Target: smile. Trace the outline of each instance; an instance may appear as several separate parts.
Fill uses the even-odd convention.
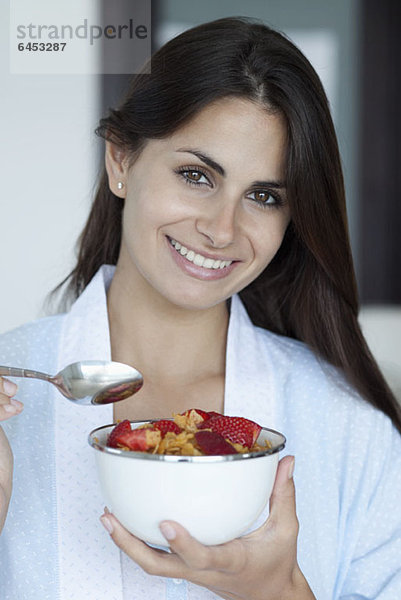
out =
[[[188,261],[200,267],[207,269],[223,269],[229,266],[233,261],[229,260],[216,260],[206,257],[191,250],[189,250],[178,242],[173,239],[168,238],[170,243],[180,255],[184,257]]]

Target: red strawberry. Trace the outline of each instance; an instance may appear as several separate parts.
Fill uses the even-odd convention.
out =
[[[174,422],[174,421],[166,419],[161,420],[152,422],[152,424],[153,428],[160,431],[161,433],[162,438],[164,438],[165,434],[168,432],[172,432],[178,434],[183,430]]]
[[[210,429],[214,432],[220,433],[225,438],[234,443],[238,443],[250,448],[256,440],[261,430],[261,426],[250,420],[240,417],[221,416],[214,416],[204,421],[198,425],[198,429]]]
[[[232,445],[224,439],[224,438],[221,434],[211,431],[200,431],[195,434],[195,438],[197,443],[203,452],[208,455],[219,455],[234,454],[238,453]]]
[[[219,417],[223,416],[222,414],[214,411],[210,411],[206,414],[208,414],[208,418],[215,417]]]
[[[211,418],[213,416],[221,416],[221,414],[217,412],[213,411],[205,411],[202,409],[189,409],[183,413],[181,413],[181,416],[185,416],[189,417],[190,413],[193,411],[199,415],[204,420]]]
[[[194,411],[204,420],[209,418],[210,416],[210,414],[208,412],[201,409],[189,409],[182,413],[181,412],[181,416],[184,416],[189,417],[190,413],[193,411]]]
[[[151,448],[154,448],[159,442],[161,438],[161,432],[153,429],[147,428],[136,429],[120,434],[118,441],[119,447],[123,446],[128,448],[129,450],[138,451],[146,451]]]
[[[112,447],[117,449],[119,441],[119,436],[124,433],[131,431],[131,425],[129,420],[123,420],[115,426],[109,435],[107,443],[107,446]]]

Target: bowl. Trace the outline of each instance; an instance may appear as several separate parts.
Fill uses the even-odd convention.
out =
[[[247,531],[263,511],[270,497],[278,464],[278,454],[285,446],[285,437],[279,432],[263,427],[257,440],[260,445],[269,440],[271,447],[263,451],[219,456],[188,456],[156,455],[106,447],[108,435],[116,425],[112,424],[97,428],[89,434],[88,440],[94,451],[100,485],[104,499],[109,509],[130,532],[149,544],[166,547],[167,542],[158,528],[162,520],[174,520],[186,528],[192,536],[205,545],[220,544],[234,539]],[[145,424],[150,421],[133,421],[130,426],[134,428]]]

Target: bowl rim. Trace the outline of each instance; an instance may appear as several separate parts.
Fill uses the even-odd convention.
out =
[[[98,427],[91,431],[88,436],[88,442],[94,449],[109,455],[122,456],[126,458],[139,458],[147,460],[175,463],[205,463],[235,461],[242,460],[251,459],[269,456],[277,453],[284,449],[287,440],[285,436],[276,430],[262,426],[261,432],[264,431],[275,434],[280,438],[278,442],[270,448],[261,451],[235,454],[204,456],[182,456],[170,455],[148,454],[144,452],[118,449],[105,446],[104,444],[95,439],[96,434],[101,431],[110,427],[116,427],[116,422]],[[150,419],[148,420],[129,421],[130,423],[139,425],[149,423],[156,419]]]

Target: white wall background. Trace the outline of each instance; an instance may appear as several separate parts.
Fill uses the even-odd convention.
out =
[[[11,75],[9,71],[9,6],[6,0],[0,1],[0,106],[2,141],[0,152],[1,195],[0,200],[0,333],[42,315],[43,302],[47,293],[65,277],[73,263],[73,247],[86,218],[96,175],[99,142],[93,133],[99,116],[98,76],[94,75]]]

